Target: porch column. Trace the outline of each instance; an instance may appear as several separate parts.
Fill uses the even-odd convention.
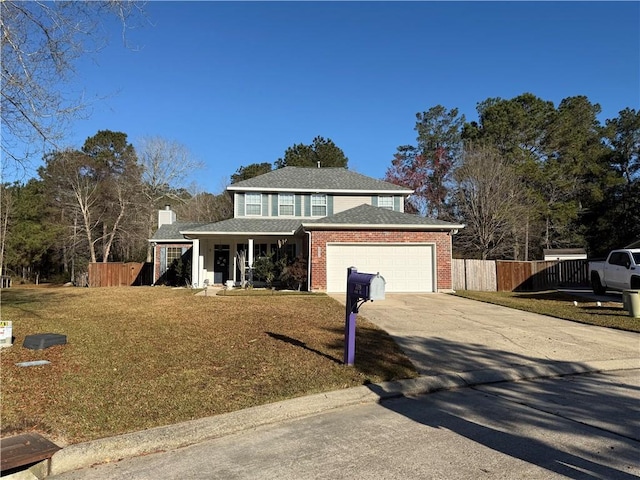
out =
[[[191,274],[192,280],[192,286],[195,288],[199,288],[200,284],[200,268],[201,262],[199,250],[200,244],[199,239],[193,239],[192,252],[192,270]]]
[[[253,274],[254,252],[254,239],[250,238],[248,240],[248,256],[249,276],[248,280],[252,285],[253,283],[253,278],[254,280]]]

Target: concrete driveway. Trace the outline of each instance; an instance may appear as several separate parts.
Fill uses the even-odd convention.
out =
[[[387,294],[384,301],[368,302],[361,307],[359,317],[364,317],[389,333],[414,363],[421,375],[432,375],[455,372],[470,372],[489,369],[506,369],[519,366],[547,367],[568,363],[596,366],[601,364],[603,370],[609,370],[619,364],[621,368],[637,368],[640,364],[640,336],[636,333],[591,326],[466,299],[447,294]],[[344,304],[344,295],[331,295]]]

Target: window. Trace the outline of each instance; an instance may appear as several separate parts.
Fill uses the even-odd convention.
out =
[[[245,193],[245,213],[248,217],[249,215],[256,216],[260,216],[262,207],[262,199],[260,193]]]
[[[289,261],[293,261],[296,257],[296,244],[294,243],[287,243],[285,246],[285,254],[287,258]]]
[[[278,198],[279,204],[279,216],[294,216],[294,194],[279,194]]]
[[[255,243],[254,246],[254,259],[267,256],[268,252],[267,247],[268,249],[268,244],[264,243]]]
[[[166,262],[164,266],[165,271],[171,267],[175,261],[177,266],[182,255],[182,247],[166,247]]]
[[[170,266],[173,262],[175,260],[177,261],[182,255],[182,248],[180,247],[167,247],[167,266]]]
[[[630,268],[631,264],[631,258],[627,252],[615,252],[610,255],[608,262],[608,264],[621,266],[626,268]]]
[[[394,200],[392,196],[382,196],[378,197],[378,207],[387,209],[392,210],[394,210]]]
[[[323,217],[327,215],[327,196],[324,194],[315,194],[311,196],[311,212],[312,216],[319,216]]]

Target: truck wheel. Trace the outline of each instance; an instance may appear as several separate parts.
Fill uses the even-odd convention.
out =
[[[632,276],[630,282],[630,287],[632,290],[636,290],[640,289],[640,277],[636,276]]]
[[[599,276],[597,273],[592,273],[591,280],[591,284],[594,294],[599,295],[604,295],[606,292],[606,290],[602,285],[600,281]]]

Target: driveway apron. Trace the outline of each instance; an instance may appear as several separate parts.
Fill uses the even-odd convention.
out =
[[[367,302],[360,309],[358,319],[365,318],[390,334],[414,364],[422,376],[456,372],[468,372],[490,369],[502,369],[519,366],[548,365],[569,363],[618,362],[626,368],[640,367],[640,334],[592,326],[467,299],[448,294],[387,294],[384,301]],[[344,294],[331,296],[344,305]]]

